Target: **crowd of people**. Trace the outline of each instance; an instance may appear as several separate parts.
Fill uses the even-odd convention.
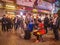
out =
[[[41,41],[43,41],[43,36],[42,38],[43,35],[48,33],[48,27],[49,27],[51,31],[52,29],[56,40],[59,40],[59,31],[58,31],[60,24],[60,16],[59,18],[57,13],[53,15],[53,17],[48,18],[48,15],[46,13],[44,20],[43,21],[39,18],[32,18],[31,15],[27,16],[26,16],[25,20],[22,16],[20,17],[16,16],[13,20],[9,18],[4,15],[3,16],[2,21],[1,19],[2,25],[2,30],[3,32],[7,31],[7,32],[12,30],[13,26],[15,31],[19,30],[20,27],[22,31],[23,29],[24,33],[24,39],[28,40],[31,39],[31,31],[32,33],[32,34],[36,36],[36,42]]]

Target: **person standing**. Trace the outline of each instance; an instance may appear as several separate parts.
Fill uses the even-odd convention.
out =
[[[48,30],[47,29],[49,25],[49,19],[47,14],[44,19],[44,27],[46,31],[47,34],[48,32]]]
[[[7,26],[6,24],[7,28],[7,31],[11,31],[11,27],[12,29],[11,24],[11,19],[7,17]]]
[[[53,28],[52,29],[53,24],[52,19],[53,21],[53,17],[51,17],[49,21],[49,26],[51,31]]]
[[[25,30],[25,34],[24,38],[29,40],[30,38],[31,40],[31,33],[33,30],[34,24],[32,19],[30,23],[30,20],[27,26],[27,30]]]
[[[20,20],[18,16],[14,19],[14,25],[16,31],[18,29],[20,24]]]
[[[3,15],[2,22],[2,31],[6,31],[7,29],[7,25],[6,27],[7,21],[7,19],[5,15]]]
[[[35,35],[37,39],[36,42],[38,42],[43,41],[43,37],[41,37],[45,34],[44,23],[43,24],[41,20],[38,20],[38,27],[36,31],[33,31],[33,35]]]
[[[53,30],[54,36],[56,40],[59,40],[59,34],[58,30],[59,28],[60,18],[59,18],[57,13],[54,14],[53,23]]]

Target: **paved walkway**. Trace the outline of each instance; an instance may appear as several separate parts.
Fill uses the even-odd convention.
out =
[[[48,31],[50,32],[48,34],[43,36],[45,41],[43,42],[36,43],[32,41],[34,40],[25,40],[19,37],[21,36],[19,34],[14,32],[15,33],[11,32],[1,32],[0,30],[0,45],[60,45],[60,41],[54,41],[53,39],[54,37],[52,31]],[[33,38],[33,37],[32,36],[32,38]]]

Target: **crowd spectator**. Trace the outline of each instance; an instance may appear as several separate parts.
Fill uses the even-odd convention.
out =
[[[53,30],[54,36],[56,40],[59,40],[59,33],[58,29],[59,29],[60,18],[59,18],[57,13],[54,14],[53,23]]]
[[[49,26],[49,19],[47,14],[44,19],[44,27],[46,31],[46,35],[48,33],[48,29],[47,29]]]

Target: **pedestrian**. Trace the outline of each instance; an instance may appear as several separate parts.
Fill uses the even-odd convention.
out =
[[[53,30],[54,36],[56,40],[59,40],[59,33],[58,29],[59,29],[60,17],[59,18],[57,13],[54,14],[53,23]]]
[[[32,33],[34,26],[33,20],[32,19],[30,23],[29,21],[28,28]]]
[[[16,31],[18,29],[20,24],[20,20],[18,16],[14,19],[14,27]]]
[[[11,19],[8,17],[7,18],[7,26],[6,24],[7,28],[7,31],[11,31],[12,27],[11,25],[12,25]]]
[[[19,20],[21,29],[22,30],[24,30],[24,20],[22,16],[21,17]]]
[[[31,33],[33,30],[34,24],[32,19],[30,23],[30,20],[27,26],[27,30],[25,30],[25,37],[24,38],[29,40],[30,38],[31,40]]]
[[[34,28],[38,28],[38,19],[34,19]]]
[[[51,17],[49,21],[49,26],[51,31],[53,28],[52,29],[53,25],[53,17]]]
[[[41,20],[37,20],[39,21],[38,28],[36,31],[35,30],[33,34],[37,37],[35,38],[37,38],[36,42],[38,42],[43,41],[43,37],[42,37],[46,32],[44,28],[44,25]],[[34,33],[35,33],[36,34],[34,34]]]
[[[49,19],[47,14],[46,13],[44,20],[44,27],[46,31],[46,35],[48,33],[48,29],[47,29],[49,26]]]
[[[6,23],[7,25],[7,20],[6,15],[3,15],[2,22],[2,31],[6,31],[7,30],[7,26]]]

